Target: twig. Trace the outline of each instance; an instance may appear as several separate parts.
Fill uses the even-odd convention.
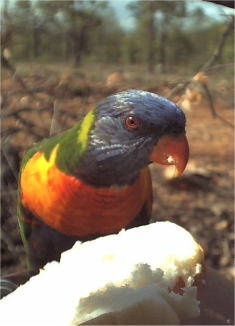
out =
[[[1,108],[4,108],[6,101],[7,98],[9,94],[11,86],[12,86],[14,79],[14,77],[12,77],[11,82],[6,93],[6,94],[3,95],[2,98]]]
[[[58,106],[58,102],[56,99],[54,102],[53,110],[53,114],[51,122],[50,132],[49,133],[49,137],[51,137],[57,134],[57,131],[56,131],[58,124],[58,119],[59,113]]]
[[[24,107],[17,110],[18,111],[14,111],[7,113],[5,113],[0,116],[0,119],[5,119],[11,117],[15,117],[17,120],[19,117],[19,113],[24,112],[32,112],[36,109],[33,109],[28,107]],[[62,115],[64,114],[73,119],[77,119],[76,120],[83,117],[84,115],[80,113],[75,114],[62,109],[57,109],[57,113],[61,113],[59,114]],[[41,107],[35,110],[38,112],[44,111],[48,111],[51,109],[47,107],[49,106],[43,106],[45,107]]]
[[[15,246],[11,238],[11,236],[9,236],[2,228],[1,230],[1,240],[6,244],[7,248],[14,256],[14,261],[16,257],[15,250]]]
[[[223,34],[221,36],[217,44],[213,54],[212,56],[204,65],[195,76],[200,74],[200,72],[203,72],[210,69],[215,63],[218,60],[222,53],[225,43],[226,38],[227,38],[230,33],[234,28],[234,17],[232,17],[232,18]],[[219,115],[218,115],[214,106],[213,99],[211,95],[210,91],[206,83],[201,83],[201,84],[204,88],[206,92],[209,102],[210,109],[214,118],[218,118],[219,119],[225,123],[230,127],[235,128],[235,126],[229,122]],[[184,90],[190,83],[195,81],[194,77],[191,77],[183,83],[179,84],[175,87],[168,93],[167,98],[170,98],[179,92]]]
[[[192,82],[192,78],[188,79],[188,80],[184,82],[179,84],[172,89],[167,95],[166,98],[170,98],[182,91]]]
[[[28,130],[20,128],[14,127],[10,128],[10,127],[5,130],[2,130],[2,137],[8,137],[10,135],[17,134],[15,133],[21,132],[25,133],[31,136],[33,136],[38,140],[42,139],[44,136],[40,134],[39,134],[33,130]]]
[[[209,89],[207,85],[208,84],[201,84],[203,88],[204,88],[207,95],[209,101],[209,105],[212,113],[212,115],[215,119],[217,117],[217,113],[215,109],[213,99]]]
[[[231,123],[229,122],[218,114],[215,109],[212,96],[208,87],[207,84],[201,84],[205,90],[206,93],[209,101],[209,105],[212,113],[212,116],[215,118],[217,118],[228,125],[230,127],[234,129],[235,129],[235,126]]]
[[[4,119],[10,117],[14,117],[18,118],[18,114],[22,112],[32,112],[33,110],[33,109],[26,107],[22,108],[21,108],[16,111],[11,112],[3,114],[0,117],[0,119]]]
[[[39,87],[28,88],[27,86],[17,72],[18,66],[15,69],[14,66],[9,62],[10,61],[3,56],[1,58],[2,65],[10,71],[12,75],[12,80],[7,92],[3,97],[2,104],[1,102],[1,107],[4,108],[6,100],[9,94],[9,91],[12,85],[14,80],[18,81],[26,94],[30,94],[31,96],[35,97],[35,93],[41,92],[44,91],[44,92],[49,94],[50,95],[47,91],[42,89],[42,87],[38,86]],[[14,92],[12,92],[12,94],[19,93],[19,90],[18,90]]]
[[[234,17],[232,17],[232,18],[223,34],[222,34],[220,39],[219,40],[212,56],[204,65],[198,72],[207,70],[208,69],[213,66],[214,63],[218,60],[222,53],[222,52],[225,42],[226,39],[229,34],[234,27]],[[169,98],[170,98],[179,92],[183,90],[193,81],[193,77],[191,77],[183,83],[179,84],[175,87],[168,93],[166,97]]]
[[[15,166],[13,164],[11,158],[10,160],[7,152],[7,150],[6,152],[4,146],[2,146],[1,151],[2,151],[2,155],[4,156],[7,163],[10,168],[10,169],[16,180],[17,182],[18,178],[18,171],[15,170]]]
[[[218,60],[222,53],[225,43],[226,39],[230,33],[234,28],[234,17],[232,17],[232,18],[228,25],[227,24],[227,28],[221,36],[221,37],[219,40],[212,56],[204,65],[201,69],[201,71],[204,71],[214,65],[214,63]]]
[[[226,124],[230,127],[234,129],[235,129],[235,126],[219,115],[218,116],[218,113],[216,117],[220,120]]]
[[[27,90],[27,86],[26,85],[23,81],[21,77],[17,74],[17,71],[18,65],[15,69],[14,67],[6,58],[2,57],[1,59],[3,67],[4,66],[9,70],[15,79],[16,80],[20,83],[21,87],[25,90]]]

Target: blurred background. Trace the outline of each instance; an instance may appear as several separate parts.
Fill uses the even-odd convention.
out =
[[[167,97],[178,104],[185,112],[187,119],[187,135],[190,146],[190,159],[185,173],[177,179],[171,179],[172,171],[163,167],[151,166],[154,191],[154,201],[152,221],[170,220],[188,229],[204,249],[208,264],[230,278],[234,278],[234,10],[230,1],[213,1],[228,4],[224,6],[207,1],[9,1],[1,1],[1,209],[1,269],[2,275],[26,268],[24,249],[19,234],[16,209],[17,183],[20,162],[27,148],[34,142],[56,134],[72,126],[102,99],[110,94],[130,88],[142,89]]]

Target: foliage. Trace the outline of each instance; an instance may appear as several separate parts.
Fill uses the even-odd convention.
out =
[[[135,19],[135,28],[128,30],[121,26],[109,1],[79,1],[75,0],[61,1],[50,0],[42,1],[17,0],[12,7],[7,7],[7,24],[1,28],[10,29],[12,33],[10,45],[12,56],[15,61],[59,62],[69,62],[75,65],[80,65],[91,62],[108,63],[123,65],[128,64],[147,64],[149,72],[153,72],[156,65],[161,65],[161,72],[168,72],[175,68],[190,66],[195,71],[211,56],[218,40],[226,26],[228,18],[218,19],[209,16],[199,8],[189,11],[187,7],[187,2],[181,1],[133,1],[126,8]],[[230,35],[223,51],[223,55],[218,63],[224,64],[232,62],[234,57],[234,42],[233,35]]]

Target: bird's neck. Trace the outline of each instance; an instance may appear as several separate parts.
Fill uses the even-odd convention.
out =
[[[106,152],[102,155],[98,155],[95,151],[88,149],[83,158],[80,160],[77,172],[77,176],[85,182],[89,184],[93,185],[97,187],[109,187],[114,185],[120,187],[133,184],[138,177],[141,169],[145,166],[139,167],[133,160],[132,155],[124,154],[115,156],[108,156]]]
[[[60,170],[64,172],[69,175],[77,175],[79,171],[82,160],[86,154],[86,152],[88,145],[89,132],[93,125],[95,117],[93,109],[81,121],[70,129],[64,132],[62,136],[58,135],[58,139],[56,145],[58,145],[58,149],[56,157],[56,164]]]
[[[56,164],[60,170],[64,172],[68,175],[72,175],[91,185],[98,187],[109,187],[113,185],[122,186],[133,184],[138,177],[141,169],[142,169],[146,166],[148,162],[140,162],[140,160],[135,160],[136,154],[132,153],[130,149],[126,149],[126,153],[122,143],[119,147],[116,145],[114,150],[110,149],[102,149],[102,146],[93,146],[89,140],[90,131],[93,126],[95,119],[95,113],[91,110],[82,121],[66,132],[64,136],[60,138],[57,145],[58,149],[56,156]],[[132,151],[136,151],[135,145]]]

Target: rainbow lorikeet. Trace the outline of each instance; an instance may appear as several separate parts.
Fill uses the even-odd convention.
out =
[[[70,248],[77,240],[86,241],[100,236],[119,232],[122,228],[129,228],[149,223],[152,205],[152,183],[148,165],[152,162],[175,165],[175,175],[181,174],[187,164],[189,153],[188,143],[185,134],[185,116],[181,109],[174,103],[158,95],[140,90],[128,90],[110,96],[103,100],[80,121],[73,127],[52,138],[45,139],[33,145],[26,154],[22,162],[19,179],[18,198],[18,215],[21,234],[26,250],[29,271],[36,272],[48,262],[54,260],[60,260],[60,253]]]

